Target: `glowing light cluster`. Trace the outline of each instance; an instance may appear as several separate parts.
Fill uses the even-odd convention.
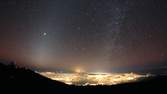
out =
[[[54,80],[60,81],[70,85],[76,85],[80,86],[93,85],[111,85],[123,83],[130,82],[138,80],[138,79],[143,77],[147,77],[149,75],[141,75],[133,73],[116,73],[112,74],[108,73],[62,73],[46,72],[41,72],[40,74]]]

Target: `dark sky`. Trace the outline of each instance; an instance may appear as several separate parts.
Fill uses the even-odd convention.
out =
[[[167,0],[1,0],[0,3],[0,58],[16,61],[18,65],[24,65],[38,68],[51,70],[62,69],[69,69],[80,68],[89,71],[118,71],[132,69],[144,69],[150,67],[155,67],[159,68],[163,67],[167,67]]]

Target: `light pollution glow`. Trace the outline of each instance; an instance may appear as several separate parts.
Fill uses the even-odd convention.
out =
[[[146,74],[148,75],[141,75],[134,73],[79,73],[81,72],[77,73],[63,73],[47,72],[40,72],[40,74],[49,78],[53,80],[59,81],[69,85],[83,86],[92,85],[92,86],[95,85],[112,85],[124,83],[136,81],[140,79],[141,78],[147,77],[151,75]]]

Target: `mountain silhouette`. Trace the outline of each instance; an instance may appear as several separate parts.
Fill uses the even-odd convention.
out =
[[[55,81],[40,75],[29,69],[22,68],[18,68],[15,64],[12,63],[7,65],[6,66],[4,62],[0,62],[0,94],[144,94],[148,93],[165,94],[167,93],[167,76],[163,75],[164,76],[161,75],[149,78],[136,82],[122,84],[109,86],[81,86],[67,85],[61,82]]]

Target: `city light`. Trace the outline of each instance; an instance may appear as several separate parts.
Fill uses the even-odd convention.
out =
[[[80,68],[76,68],[74,71],[77,73],[84,73],[84,70]]]
[[[124,83],[136,81],[141,78],[144,77],[148,77],[148,75],[141,75],[134,73],[81,73],[79,69],[78,71],[75,71],[78,73],[62,73],[46,72],[41,72],[40,74],[49,78],[53,80],[59,81],[69,85],[85,86],[88,85],[112,85]]]

